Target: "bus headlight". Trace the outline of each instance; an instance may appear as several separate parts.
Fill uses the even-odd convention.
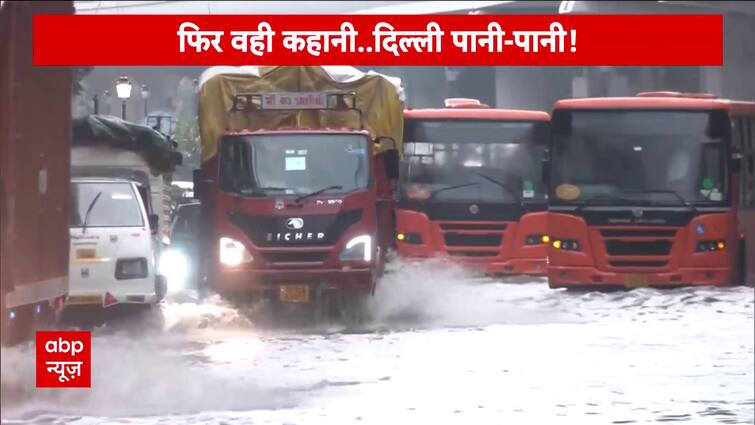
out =
[[[581,246],[579,242],[575,240],[565,239],[557,239],[552,241],[552,246],[557,249],[571,251],[581,251]]]
[[[237,266],[243,263],[247,263],[253,261],[253,258],[242,243],[234,239],[227,237],[221,237],[219,240],[219,255],[220,263],[229,266]]]
[[[340,253],[339,258],[342,261],[361,261],[370,262],[372,255],[372,239],[370,235],[362,235],[355,237],[348,242],[342,252]]]

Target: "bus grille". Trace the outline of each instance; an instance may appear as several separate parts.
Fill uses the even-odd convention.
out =
[[[449,250],[448,254],[452,256],[469,257],[494,257],[498,255],[498,251],[461,251]]]
[[[447,246],[494,246],[496,247],[501,245],[502,238],[502,234],[473,234],[451,233],[444,233],[444,241]]]
[[[646,256],[667,255],[670,253],[672,244],[671,240],[660,240],[648,241],[635,241],[613,240],[605,240],[606,252],[610,255],[639,255]]]

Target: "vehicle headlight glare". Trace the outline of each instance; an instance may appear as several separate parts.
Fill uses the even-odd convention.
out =
[[[229,266],[237,266],[243,263],[254,261],[251,255],[246,249],[243,243],[228,237],[221,237],[219,241],[219,257],[221,264]]]
[[[351,239],[346,245],[344,249],[339,256],[340,260],[345,261],[357,261],[361,260],[366,262],[370,262],[372,257],[372,239],[370,235],[361,235]]]
[[[170,289],[180,289],[183,285],[186,279],[189,265],[187,258],[182,252],[172,249],[168,249],[161,255],[159,268],[160,274],[166,277]]]

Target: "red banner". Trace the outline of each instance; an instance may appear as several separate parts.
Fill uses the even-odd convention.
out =
[[[34,65],[316,65],[437,65],[482,66],[499,65],[634,66],[723,66],[723,17],[719,15],[396,15],[386,16],[364,15],[180,15],[36,15],[34,19]]]

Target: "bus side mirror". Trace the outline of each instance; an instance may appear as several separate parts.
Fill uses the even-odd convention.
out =
[[[740,173],[741,171],[741,166],[743,157],[742,154],[738,153],[733,153],[729,161],[729,168],[731,173]]]
[[[549,152],[546,151],[541,161],[541,179],[544,185],[549,185],[550,181],[551,173],[550,174],[551,162],[548,156]]]
[[[157,234],[158,230],[159,220],[159,216],[156,214],[151,214],[148,216],[148,220],[150,228],[150,229],[153,235]]]

